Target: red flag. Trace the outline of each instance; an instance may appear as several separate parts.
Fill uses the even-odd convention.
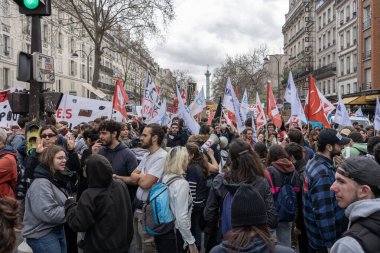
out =
[[[212,125],[212,121],[216,112],[215,110],[210,110],[210,114],[208,120],[208,125],[212,126],[210,125]]]
[[[325,127],[329,128],[331,127],[324,113],[323,104],[319,95],[313,79],[312,74],[310,74],[309,79],[309,89],[307,105],[305,107],[305,114],[309,121],[321,122]]]
[[[275,99],[273,93],[270,83],[270,82],[268,79],[267,86],[267,98],[266,113],[268,116],[277,127],[281,127],[282,123],[282,121],[281,116],[277,107]]]
[[[113,104],[113,109],[119,111],[124,117],[128,119],[128,117],[125,106],[129,101],[129,98],[125,91],[122,83],[121,80],[117,80],[115,86]]]
[[[234,114],[232,112],[228,111],[227,115],[229,119],[233,122],[236,122],[236,118]]]

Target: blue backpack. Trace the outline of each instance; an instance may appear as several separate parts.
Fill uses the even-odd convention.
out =
[[[277,213],[278,221],[283,222],[287,222],[294,221],[295,219],[297,207],[297,197],[292,185],[295,175],[296,171],[293,171],[290,181],[288,179],[290,175],[285,176],[283,180],[282,185],[278,193],[274,195],[274,201],[277,209]],[[279,174],[281,173],[276,170],[273,171],[277,171],[275,173]]]
[[[226,192],[228,193],[224,196],[223,201],[221,213],[221,225],[220,225],[223,238],[232,227],[231,222],[231,209],[232,201],[234,196],[232,193],[228,192]]]
[[[166,184],[161,182],[155,184],[151,189],[146,203],[143,208],[144,216],[144,227],[147,233],[154,236],[166,234],[174,229],[175,218],[170,208],[169,193],[169,185],[175,181],[180,179],[183,177],[177,176],[170,179]]]

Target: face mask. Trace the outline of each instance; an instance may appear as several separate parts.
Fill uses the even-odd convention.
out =
[[[227,128],[227,124],[226,123],[222,123],[224,124],[221,124],[221,129],[226,129]]]

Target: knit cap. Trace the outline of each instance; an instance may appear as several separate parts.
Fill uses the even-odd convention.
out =
[[[255,189],[253,185],[249,184],[242,184],[237,190],[234,195],[232,202],[231,209],[231,224],[233,228],[238,227],[245,227],[250,226],[267,224],[267,220],[268,220],[265,202],[259,192]]]

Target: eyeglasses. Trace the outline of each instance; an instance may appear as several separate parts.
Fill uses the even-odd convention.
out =
[[[56,136],[56,134],[52,133],[48,134],[43,134],[42,133],[41,138],[46,138],[47,137],[51,138]]]

